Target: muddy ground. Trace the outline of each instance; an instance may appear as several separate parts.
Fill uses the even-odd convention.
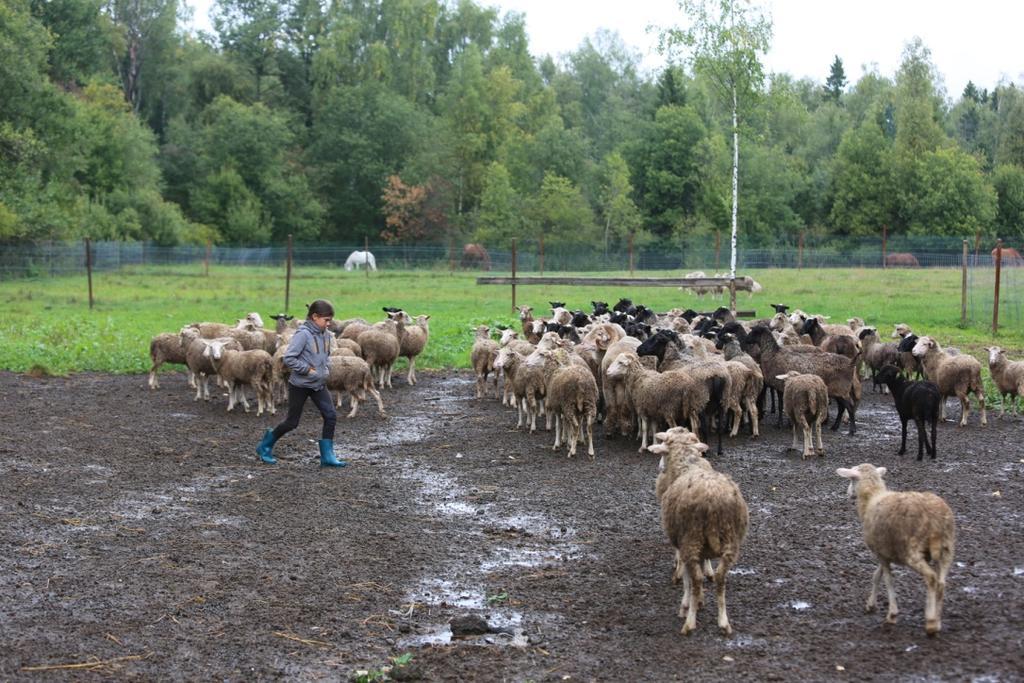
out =
[[[337,444],[352,464],[341,471],[322,471],[314,458],[320,420],[309,406],[302,426],[278,445],[279,466],[262,466],[252,448],[273,417],[226,413],[223,394],[209,404],[193,403],[183,374],[166,373],[160,391],[147,391],[144,377],[96,375],[38,379],[0,373],[3,407],[0,474],[0,680],[258,680],[263,679],[348,680],[360,669],[375,675],[396,656],[413,655],[400,675],[427,680],[948,680],[1013,681],[1024,677],[1024,455],[1021,418],[991,419],[989,428],[940,426],[938,462],[895,457],[899,429],[888,397],[865,395],[857,437],[827,433],[827,458],[804,462],[782,450],[791,436],[769,425],[760,439],[739,438],[713,463],[738,481],[750,509],[750,529],[727,589],[734,636],[719,636],[712,599],[699,614],[697,634],[684,638],[676,614],[682,588],[671,585],[672,551],[663,537],[653,493],[657,459],[636,454],[636,443],[598,437],[596,461],[551,454],[551,435],[516,432],[513,415],[492,399],[475,401],[470,375],[459,372],[423,373],[416,388],[401,382],[385,394],[389,420],[363,407],[359,418],[339,421]],[[902,614],[895,627],[862,610],[873,568],[853,506],[833,469],[867,461],[887,466],[891,488],[935,490],[955,509],[959,535],[940,637],[924,636],[922,580],[901,567],[895,573]],[[484,617],[495,633],[452,640],[448,622],[466,613]]]

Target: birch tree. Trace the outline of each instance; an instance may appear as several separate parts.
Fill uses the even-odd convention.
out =
[[[735,278],[738,219],[739,159],[739,129],[742,111],[748,109],[759,93],[764,80],[764,73],[759,56],[767,52],[771,38],[771,21],[749,0],[678,0],[679,7],[689,20],[688,28],[672,27],[659,32],[659,50],[671,57],[681,53],[694,72],[706,78],[716,89],[731,110],[733,150],[730,278]]]

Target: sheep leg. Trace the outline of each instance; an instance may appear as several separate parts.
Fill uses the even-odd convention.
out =
[[[937,613],[938,576],[920,554],[915,553],[907,559],[907,566],[920,574],[924,579],[926,586],[925,625],[926,634],[933,637],[941,628],[941,623]]]
[[[562,427],[561,423],[560,416],[556,414],[553,419],[554,422],[555,438],[553,450],[559,450],[561,443],[561,431]]]
[[[927,442],[927,430],[923,418],[915,417],[915,423],[918,434],[918,453],[917,460],[920,461],[923,459],[923,455],[926,450],[930,452],[930,449]]]
[[[206,380],[206,375],[199,373],[198,376],[198,380],[196,386],[196,394],[193,401],[197,401],[203,398],[203,386]]]
[[[157,370],[160,364],[154,362],[149,372],[148,385],[151,390],[159,388],[159,383],[157,377]]]
[[[946,422],[946,416],[946,396],[944,395],[940,397],[940,421]]]
[[[877,607],[877,593],[882,577],[882,564],[880,563],[873,574],[871,582],[871,587],[867,601],[865,605],[865,612],[870,613],[874,612]]]
[[[415,366],[415,357],[409,357],[409,365],[407,377],[407,383],[411,385],[416,385]]]
[[[803,449],[802,460],[814,455],[813,451],[812,436],[810,425],[807,422],[806,417],[800,415],[800,425],[803,435],[804,445]]]
[[[646,415],[641,414],[639,417],[641,440],[641,445],[637,452],[642,453],[646,450],[647,446],[648,419]]]
[[[196,387],[196,375],[190,368],[188,371],[188,385],[191,389]]]
[[[685,619],[692,597],[692,587],[689,575],[686,573],[685,564],[679,556],[677,550],[676,565],[673,574],[673,583],[678,583],[680,576],[682,580],[684,589],[677,617]]]
[[[684,635],[688,635],[696,629],[696,620],[697,604],[702,601],[702,593],[703,587],[701,570],[699,561],[696,560],[686,561],[685,566],[688,580],[691,584],[691,593],[687,611],[686,619],[681,632]]]
[[[234,391],[234,387],[233,383],[228,383],[228,402],[227,411],[231,412],[235,406],[236,401],[236,397]]]
[[[959,426],[964,427],[967,425],[970,408],[970,403],[966,393],[962,396],[958,395],[957,397],[961,405],[961,418],[959,422]]]
[[[481,373],[476,373],[475,392],[475,398],[478,399],[482,398],[483,392],[483,388],[485,385],[485,379]],[[372,379],[372,372],[371,377]]]
[[[899,612],[896,599],[896,595],[893,583],[891,568],[887,562],[882,564],[882,575],[887,589],[889,604],[885,622],[892,624],[896,622]]]
[[[331,393],[334,399],[334,403],[336,408],[341,408],[343,403],[343,399],[341,391],[333,391],[332,389]]]
[[[728,568],[730,563],[723,558],[719,563],[717,570],[714,573],[719,629],[727,636],[732,634],[732,630],[727,616],[726,599],[726,577]]]
[[[245,394],[244,387],[243,383],[236,383],[236,388],[238,399],[242,404],[245,413],[250,413],[250,407]]]
[[[747,409],[749,414],[751,425],[751,433],[752,437],[759,437],[759,410],[755,400],[748,398],[747,401]]]
[[[978,402],[981,415],[981,426],[987,426],[987,422],[985,398],[982,388],[977,388],[974,392]]]
[[[588,454],[592,460],[595,455],[594,447],[593,442],[593,419],[589,415],[587,418],[587,434]]]
[[[930,454],[933,460],[936,458],[937,452],[936,429],[937,431],[937,420],[933,418],[930,420],[931,424],[931,439]]]
[[[901,426],[901,446],[898,452],[900,456],[904,455],[906,451],[907,423],[908,419],[904,416],[900,416]]]
[[[568,457],[571,458],[575,456],[579,438],[579,423],[575,415],[566,415],[562,418],[568,429],[568,436],[567,440],[568,450]]]
[[[821,420],[817,420],[814,425],[816,434],[817,444],[817,452],[819,456],[824,457],[825,452],[822,439],[821,428],[822,422]]]
[[[794,451],[798,450],[797,424],[793,420],[791,424],[792,430],[792,443],[790,447],[785,450],[789,451]]]

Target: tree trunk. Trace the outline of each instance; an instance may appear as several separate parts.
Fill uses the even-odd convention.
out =
[[[732,212],[730,277],[734,279],[736,275],[737,222],[738,208],[738,131],[737,98],[736,85],[732,84],[733,104],[732,115],[733,131],[733,158],[732,181]]]

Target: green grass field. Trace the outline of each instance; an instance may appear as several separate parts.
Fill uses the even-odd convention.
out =
[[[155,266],[94,275],[95,309],[89,310],[85,276],[0,282],[0,369],[56,374],[83,371],[138,373],[147,371],[149,339],[157,333],[175,331],[187,323],[202,320],[231,322],[251,311],[259,311],[270,324],[269,315],[284,310],[285,282],[282,269],[213,267],[208,277],[186,274],[186,267],[176,266],[174,272]],[[986,360],[982,347],[994,343],[991,333],[981,324],[960,328],[960,271],[955,269],[901,270],[830,269],[750,271],[765,290],[752,298],[739,294],[739,309],[752,309],[765,318],[772,312],[769,303],[781,302],[842,321],[854,314],[879,327],[881,335],[888,336],[894,323],[905,322],[921,333],[934,335],[945,345],[955,345]],[[479,324],[515,324],[509,286],[476,286],[474,274],[421,271],[408,272],[348,273],[334,269],[297,269],[292,277],[290,314],[304,315],[304,303],[323,297],[333,301],[338,319],[358,316],[373,320],[382,319],[381,306],[401,306],[413,315],[431,314],[431,339],[417,366],[425,368],[467,367],[473,327]],[[616,301],[621,295],[663,311],[674,306],[711,309],[726,300],[699,299],[675,288],[648,287],[625,290],[609,287],[519,286],[516,300],[543,312],[551,299],[589,310],[590,300]],[[1024,346],[1024,329],[1003,329],[996,341],[1018,358]],[[648,276],[679,274],[644,272]]]

